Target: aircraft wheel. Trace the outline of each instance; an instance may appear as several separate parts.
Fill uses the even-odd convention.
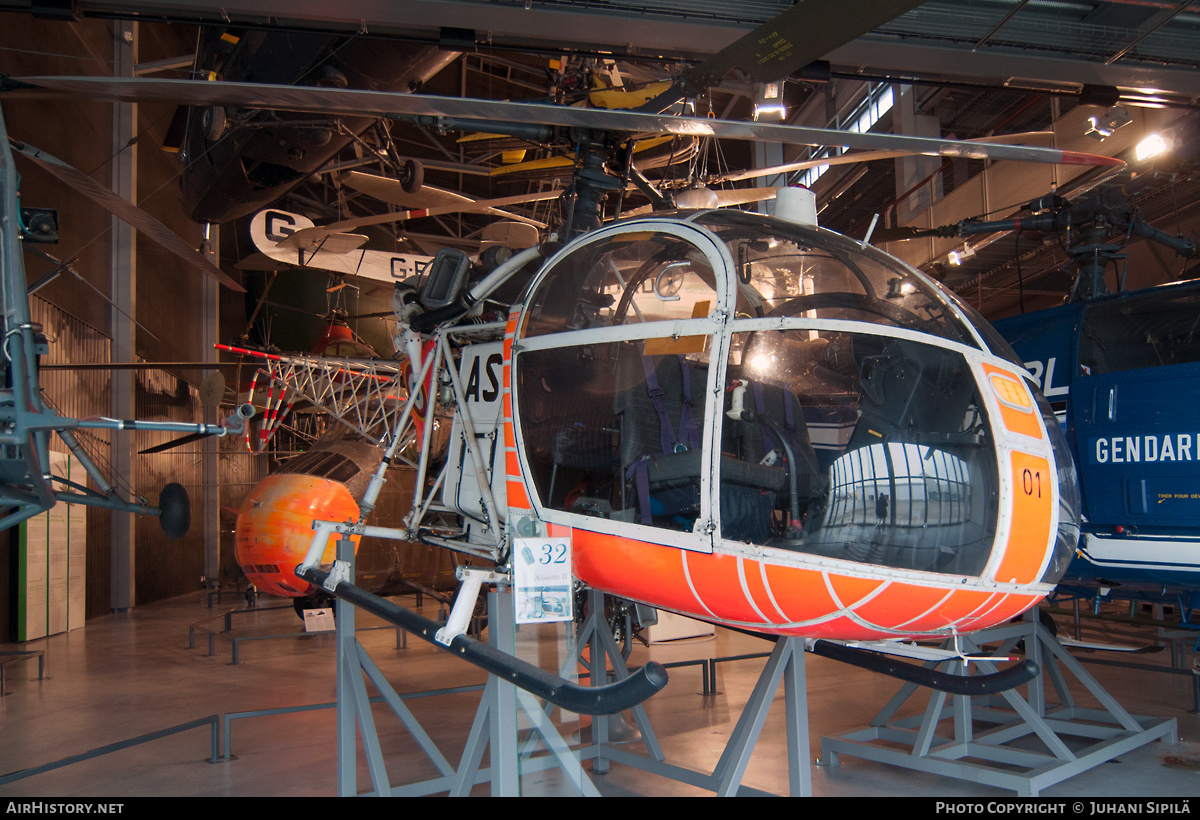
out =
[[[222,136],[226,128],[227,120],[224,107],[219,106],[211,106],[203,110],[201,125],[207,141],[214,142]]]
[[[182,539],[187,533],[190,527],[190,501],[186,490],[181,484],[173,482],[166,485],[161,492],[159,501],[160,515],[160,524],[167,537],[172,540]]]
[[[409,159],[404,162],[401,177],[402,190],[407,193],[414,194],[421,190],[423,183],[423,176],[424,172],[423,165],[414,159]]]
[[[249,607],[255,607],[256,605],[258,594],[257,588],[252,585],[248,586],[244,594],[244,597]]]

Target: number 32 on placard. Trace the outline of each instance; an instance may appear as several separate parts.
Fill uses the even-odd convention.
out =
[[[537,561],[540,565],[561,564],[566,563],[567,548],[565,543],[559,542],[557,543],[545,543],[541,545]]]

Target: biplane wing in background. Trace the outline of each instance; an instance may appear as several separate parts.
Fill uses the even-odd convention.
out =
[[[316,237],[306,241],[306,230],[310,235],[317,230],[315,224],[303,215],[275,209],[268,209],[256,213],[250,223],[250,234],[256,248],[271,259],[287,266],[315,268],[345,275],[350,275],[381,282],[394,283],[415,275],[430,260],[428,256],[370,250],[361,247],[368,241],[365,235],[348,233],[343,230],[323,231]]]
[[[396,253],[363,248],[369,237],[347,232],[370,225],[387,224],[437,215],[466,212],[486,212],[494,203],[528,202],[559,198],[561,192],[517,196],[425,209],[403,211],[340,221],[318,227],[305,216],[277,209],[266,209],[255,214],[250,223],[250,234],[256,248],[269,258],[287,266],[313,268],[394,284],[419,274],[434,257],[418,254]],[[499,224],[516,226],[507,233],[498,232],[499,240],[489,240],[485,230],[483,242],[512,246],[517,238],[529,244],[537,241],[537,228],[545,225],[528,220],[523,224],[508,222]]]

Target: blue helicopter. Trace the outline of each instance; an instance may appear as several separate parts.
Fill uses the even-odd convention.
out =
[[[1073,455],[1084,520],[1077,552],[1059,589],[1069,595],[1100,600],[1112,598],[1177,602],[1186,624],[1200,601],[1200,278],[1136,290],[1124,290],[1124,274],[1115,293],[1105,285],[1105,271],[1120,264],[1128,238],[1142,237],[1189,259],[1199,256],[1196,239],[1170,235],[1149,225],[1135,205],[1136,197],[1151,185],[1152,177],[1142,177],[1129,184],[1101,186],[1094,194],[1073,203],[1053,194],[1028,203],[1021,218],[987,222],[970,220],[935,230],[942,236],[966,236],[995,231],[1036,230],[1063,236],[1074,283],[1064,304],[994,321],[994,327],[1011,344],[1063,424]]]

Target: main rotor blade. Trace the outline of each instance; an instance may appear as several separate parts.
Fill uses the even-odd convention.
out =
[[[878,160],[914,156],[913,152],[905,151],[869,151],[800,161],[744,171],[721,174],[708,179],[709,183],[729,182],[795,172],[821,166],[851,164]],[[978,139],[965,140],[962,142],[988,142],[994,144],[1012,144],[1035,138],[1053,136],[1053,132],[1029,132]]]
[[[746,188],[722,189],[710,191],[716,198],[716,207],[731,207],[774,199],[780,189],[779,187],[744,187]],[[625,217],[641,216],[652,213],[654,209],[654,205],[644,205],[629,211],[623,212],[620,216]]]
[[[1064,164],[1120,166],[1121,160],[1080,152],[898,135],[853,132],[795,126],[568,107],[539,104],[357,90],[148,78],[65,77],[30,77],[15,82],[102,99],[122,101],[171,100],[193,105],[225,105],[350,115],[378,116],[436,126],[446,126],[443,117],[471,123],[480,130],[495,129],[498,122],[573,127],[629,133],[662,133],[869,150],[905,150],[920,154]]]
[[[202,254],[183,240],[180,236],[146,212],[99,184],[88,175],[32,146],[10,139],[13,148],[62,182],[128,223],[142,233],[196,269],[235,291],[244,292],[244,288],[214,265]]]

